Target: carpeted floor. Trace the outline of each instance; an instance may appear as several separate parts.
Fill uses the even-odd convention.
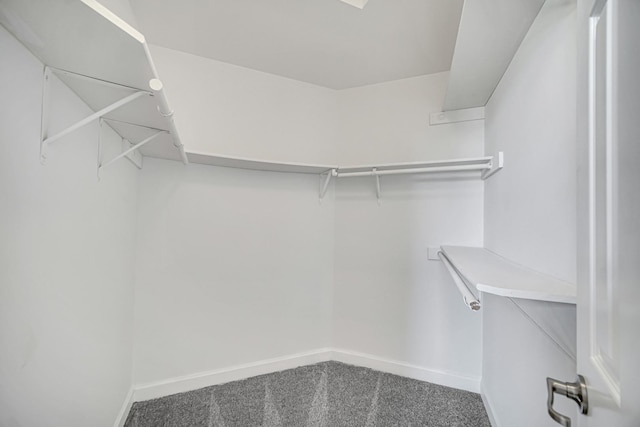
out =
[[[413,427],[422,426],[491,427],[479,394],[454,389],[336,362],[326,362],[210,387],[154,400],[135,403],[124,427],[251,427],[255,426],[274,427]]]

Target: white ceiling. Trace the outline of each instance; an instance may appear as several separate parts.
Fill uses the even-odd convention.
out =
[[[461,13],[463,0],[370,0],[362,10],[338,0],[131,0],[140,29],[150,43],[298,80],[336,89],[342,89],[444,71],[450,69]]]

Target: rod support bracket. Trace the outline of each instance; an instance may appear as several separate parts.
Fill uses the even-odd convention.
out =
[[[372,174],[374,175],[376,182],[376,189],[377,201],[379,205],[380,203],[381,195],[380,178],[379,174],[377,172],[377,168],[373,168],[372,170]]]
[[[323,199],[327,191],[328,187],[329,184],[332,177],[337,175],[337,173],[336,169],[332,169],[332,170],[326,172],[326,176],[322,182],[321,183],[320,193],[319,195],[321,200]],[[323,175],[325,174],[321,174],[321,176]]]
[[[504,165],[504,154],[501,150],[491,161],[490,165],[490,169],[485,170],[481,176],[482,181],[487,179],[502,169]]]

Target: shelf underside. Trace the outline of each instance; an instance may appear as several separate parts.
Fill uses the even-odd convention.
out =
[[[576,302],[576,286],[572,284],[543,274],[519,265],[483,248],[454,246],[443,246],[442,249],[459,272],[479,291],[507,297],[575,304]]]
[[[37,57],[46,65],[99,79],[137,88],[146,88],[150,79],[155,77],[153,69],[147,57],[144,37],[138,32],[93,0],[56,1],[46,0],[3,0],[0,4],[0,22]]]
[[[143,36],[137,31],[94,0],[55,1],[47,0],[3,0],[0,4],[0,23],[4,26],[42,62],[51,68],[55,75],[74,92],[94,111],[98,111],[124,98],[137,90],[149,91],[150,95],[141,97],[103,116],[106,119],[112,119],[137,125],[168,131],[170,127],[169,119],[158,112],[159,100],[151,94],[149,82],[157,77]],[[166,133],[140,149],[141,154],[180,160],[180,153],[173,143],[177,136]],[[116,132],[133,143],[139,142],[138,136],[142,131],[133,127],[108,123]],[[56,108],[54,96],[50,108]]]
[[[206,154],[187,151],[187,156],[190,162],[200,164],[254,170],[293,173],[322,174],[338,167],[335,166],[325,165],[315,165],[311,164],[263,161],[261,160],[238,157]]]

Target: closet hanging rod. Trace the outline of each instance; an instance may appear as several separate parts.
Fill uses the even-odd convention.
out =
[[[173,144],[178,150],[182,161],[186,166],[189,162],[185,152],[184,146],[179,136],[173,116],[174,112],[170,108],[164,90],[163,84],[158,78],[154,78],[149,81],[149,87],[151,88],[158,100],[158,106],[157,108],[160,114],[167,119],[170,132],[173,138]]]
[[[438,251],[438,256],[451,276],[459,291],[462,294],[464,303],[473,311],[477,311],[482,307],[479,301],[471,291],[465,282],[464,278],[461,276],[447,257],[442,251]]]
[[[411,174],[445,172],[468,171],[485,171],[491,169],[491,165],[488,163],[483,164],[460,165],[448,166],[443,166],[402,169],[378,170],[374,168],[368,171],[350,172],[342,172],[335,170],[331,173],[337,178],[346,177],[378,176],[390,175]]]

